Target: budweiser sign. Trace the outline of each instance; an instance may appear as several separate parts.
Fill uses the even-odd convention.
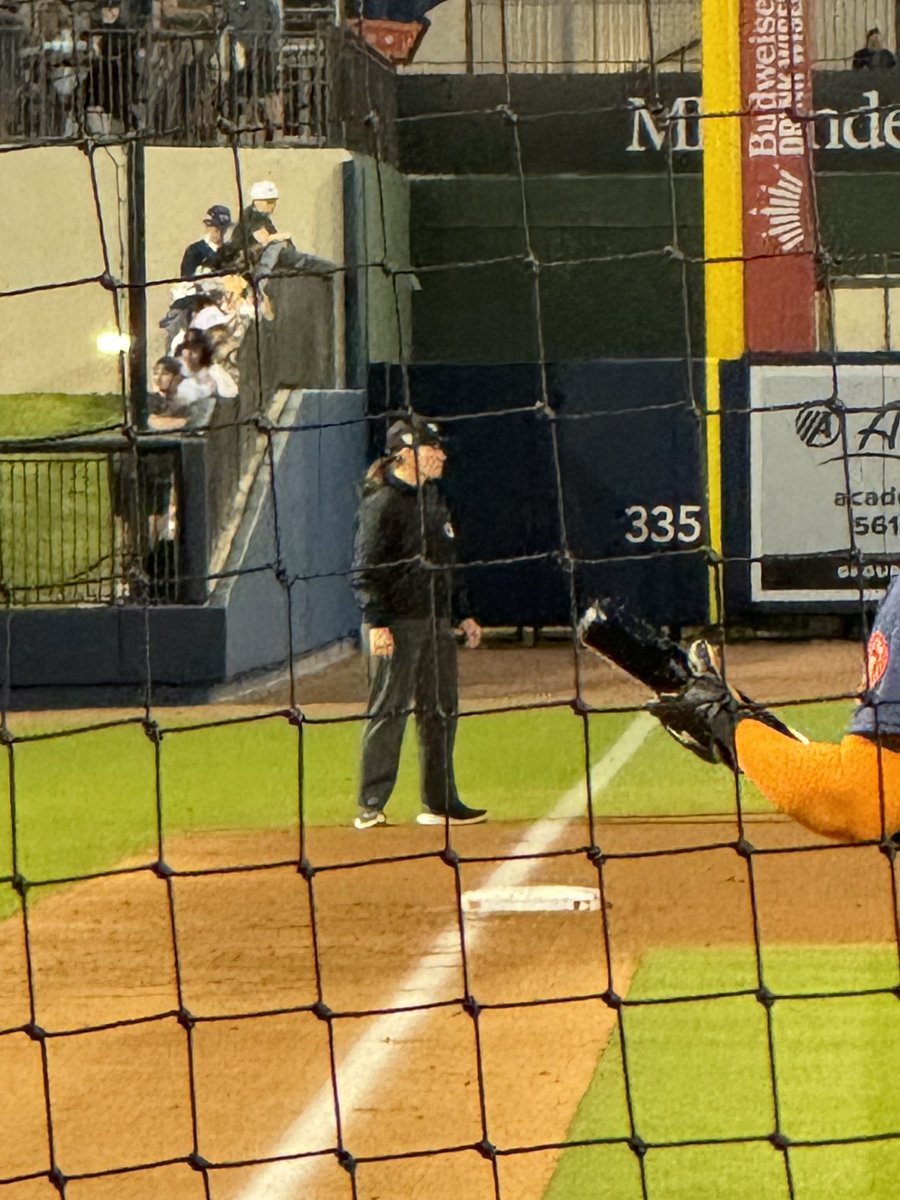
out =
[[[801,351],[815,348],[815,282],[810,160],[813,132],[812,78],[808,52],[807,0],[742,0],[741,55],[743,110],[743,186],[746,336],[749,350]]]

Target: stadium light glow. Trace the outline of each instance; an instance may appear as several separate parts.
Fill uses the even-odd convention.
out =
[[[96,342],[97,350],[103,354],[114,355],[128,352],[131,342],[128,335],[112,330],[102,332],[97,338]]]

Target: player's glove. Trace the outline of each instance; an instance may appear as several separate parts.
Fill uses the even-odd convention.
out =
[[[720,673],[714,651],[707,641],[697,641],[686,650],[628,611],[621,603],[609,599],[595,601],[582,616],[577,629],[579,640],[587,647],[610,660],[657,693],[657,699],[647,706],[670,735],[704,761],[712,763],[722,762],[735,770],[737,762],[733,732],[739,720],[748,717],[762,721],[787,736],[799,737],[776,717],[741,693],[729,688]]]
[[[714,652],[706,641],[692,643],[686,655],[694,677],[676,693],[662,694],[647,706],[671,736],[706,762],[721,762],[733,770],[738,769],[734,730],[740,720],[748,718],[761,721],[784,735],[794,738],[798,736],[776,716],[741,693],[729,688],[720,674]]]

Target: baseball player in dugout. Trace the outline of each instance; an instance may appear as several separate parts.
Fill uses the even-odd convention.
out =
[[[610,601],[597,602],[584,615],[578,627],[582,642],[657,690],[657,699],[649,706],[670,734],[706,761],[721,762],[751,779],[772,803],[815,832],[841,840],[886,840],[900,832],[900,577],[895,577],[875,614],[857,706],[851,716],[848,732],[839,743],[809,742],[762,707],[726,684],[710,646],[698,641],[685,651],[624,615],[621,607]]]
[[[417,819],[420,824],[475,824],[486,820],[486,811],[466,806],[459,797],[454,776],[453,753],[457,721],[458,697],[455,626],[460,628],[468,648],[478,648],[483,631],[469,613],[455,570],[455,535],[448,507],[438,485],[447,459],[440,432],[435,424],[414,418],[395,421],[388,430],[385,455],[371,466],[363,482],[354,561],[354,590],[363,615],[362,639],[369,666],[369,716],[363,740],[357,829],[387,824],[384,811],[395,785],[405,727],[410,710],[414,712],[417,729],[422,810]]]

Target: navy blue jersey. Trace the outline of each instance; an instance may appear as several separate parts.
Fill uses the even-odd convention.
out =
[[[900,577],[895,577],[877,611],[867,648],[866,674],[861,704],[854,712],[850,725],[850,732],[857,734],[872,734],[880,732],[893,735],[900,734]]]

